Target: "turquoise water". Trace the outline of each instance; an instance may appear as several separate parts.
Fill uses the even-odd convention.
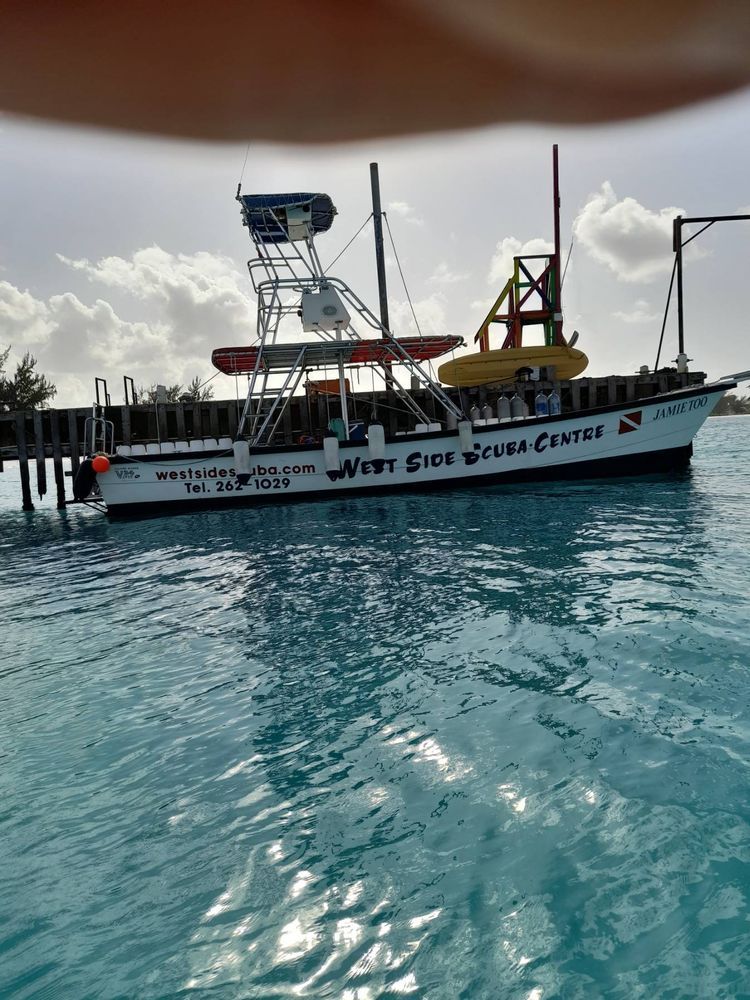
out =
[[[679,477],[544,486],[298,505],[114,524],[80,509],[58,515],[49,496],[33,516],[20,513],[16,470],[0,475],[0,592],[3,647],[0,692],[0,995],[4,998],[399,998],[737,997],[750,994],[750,727],[747,708],[750,697],[750,419],[712,419],[697,440],[692,473]]]

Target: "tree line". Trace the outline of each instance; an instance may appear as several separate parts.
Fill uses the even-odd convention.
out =
[[[11,346],[0,352],[0,408],[11,411],[40,408],[49,403],[57,393],[57,388],[46,376],[36,370],[37,360],[28,350],[17,364],[13,375],[6,374],[5,370]],[[213,399],[213,389],[202,381],[199,376],[195,376],[187,385],[177,384],[166,386],[166,402],[201,402]],[[739,397],[733,394],[725,394],[712,411],[712,416],[740,415],[750,415],[750,396]],[[155,403],[157,394],[156,384],[137,388],[136,395],[138,403]]]
[[[0,407],[10,410],[31,409],[43,406],[54,397],[57,391],[56,386],[44,375],[36,371],[37,360],[27,351],[17,365],[13,376],[6,375],[5,369],[10,351],[10,346],[4,351],[0,351]]]
[[[57,394],[57,387],[47,376],[37,371],[37,360],[28,350],[17,364],[14,373],[6,373],[6,367],[10,352],[10,345],[4,351],[0,350],[0,410],[12,411],[34,409],[46,406]],[[213,398],[213,387],[206,386],[199,376],[195,376],[186,386],[175,384],[167,387],[167,402],[200,402]],[[156,402],[156,383],[149,386],[141,386],[137,391],[138,402],[151,403]]]
[[[725,394],[719,401],[712,412],[711,416],[744,415],[750,415],[750,396],[739,397],[733,394]]]
[[[209,400],[213,398],[213,388],[205,385],[199,376],[195,376],[184,388],[182,384],[176,384],[165,386],[166,394],[166,402],[170,403],[179,402],[200,402]],[[139,386],[136,390],[136,398],[139,403],[155,403],[157,398],[157,387],[155,383],[148,386]]]

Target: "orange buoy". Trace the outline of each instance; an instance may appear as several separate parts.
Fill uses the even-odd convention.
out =
[[[110,461],[105,455],[96,455],[92,461],[92,468],[97,473],[104,473],[110,470]]]

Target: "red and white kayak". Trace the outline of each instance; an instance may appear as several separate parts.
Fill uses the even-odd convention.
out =
[[[280,343],[263,346],[259,365],[258,358],[261,350],[258,346],[218,348],[212,352],[212,364],[221,372],[228,375],[252,374],[259,366],[262,371],[288,368],[304,349],[307,362],[318,366],[340,361],[346,365],[382,364],[405,358],[418,362],[430,361],[460,347],[463,343],[463,337],[450,335],[401,338],[397,341],[392,338],[354,340],[343,343],[335,341],[316,341],[308,344],[292,343]]]

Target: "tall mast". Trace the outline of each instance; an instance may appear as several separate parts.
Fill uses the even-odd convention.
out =
[[[558,156],[558,144],[553,144],[553,178],[554,242],[554,299],[553,304],[554,340],[555,344],[560,345],[564,344],[562,332],[561,277],[560,228],[560,206]]]
[[[373,162],[370,166],[375,243],[381,324],[386,330],[390,330],[387,293],[382,222],[382,214],[379,181],[378,164]]]

